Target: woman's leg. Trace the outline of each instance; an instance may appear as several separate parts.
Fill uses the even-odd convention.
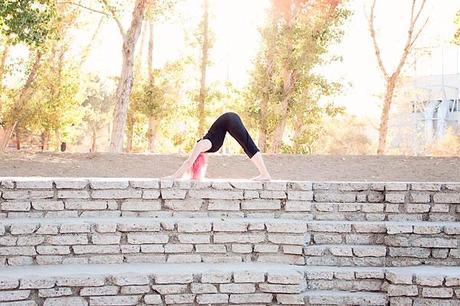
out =
[[[253,179],[260,180],[270,180],[271,178],[263,160],[262,155],[260,151],[249,134],[242,121],[240,117],[235,113],[227,113],[227,120],[228,131],[237,141],[242,147],[244,151],[250,159],[255,165],[259,171],[260,175]]]
[[[255,165],[259,171],[260,175],[252,179],[257,180],[270,180],[271,178],[270,174],[269,174],[264,162],[262,155],[260,151],[258,151],[251,159],[251,160]]]
[[[226,119],[225,125],[226,129],[233,138],[240,144],[244,151],[251,159],[259,150],[252,138],[249,134],[241,119],[238,114],[230,112],[225,114],[226,115],[225,119]]]

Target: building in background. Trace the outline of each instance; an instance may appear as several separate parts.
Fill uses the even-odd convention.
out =
[[[432,143],[443,138],[449,129],[455,134],[460,135],[460,47],[452,45],[444,46],[417,48],[412,56],[406,72],[406,76],[399,86],[398,92],[390,121],[390,142],[389,151],[410,154],[424,154]]]

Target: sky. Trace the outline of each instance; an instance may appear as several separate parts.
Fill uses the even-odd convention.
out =
[[[375,117],[380,114],[381,99],[384,89],[384,80],[378,67],[367,24],[367,17],[369,13],[370,1],[355,0],[350,2],[350,8],[354,13],[345,27],[345,35],[341,43],[333,47],[331,51],[343,55],[343,61],[324,68],[324,74],[334,78],[342,79],[350,85],[343,95],[336,98],[335,102],[346,106],[350,112],[357,115]],[[445,73],[458,73],[459,69],[457,57],[459,49],[448,45],[452,38],[455,30],[454,21],[455,12],[460,8],[460,0],[427,0],[425,14],[420,17],[421,21],[429,18],[428,23],[417,41],[416,47],[434,47],[432,56],[418,57],[418,68],[415,74],[408,61],[405,72],[411,75],[440,74],[442,65],[441,50],[445,48],[445,56],[444,61]],[[400,58],[407,35],[411,0],[379,0],[377,4],[375,13],[376,19],[375,27],[386,70],[390,72],[394,70]]]
[[[349,0],[347,6],[353,13],[344,26],[345,35],[339,44],[331,46],[330,52],[343,58],[343,62],[336,62],[325,67],[319,67],[318,70],[330,79],[339,81],[345,85],[343,93],[333,99],[335,103],[346,107],[349,113],[373,119],[379,115],[384,83],[381,73],[378,68],[367,25],[367,17],[371,0]],[[208,81],[231,81],[236,87],[244,87],[248,82],[253,60],[258,51],[261,40],[258,30],[265,19],[270,0],[210,0],[210,28],[215,39],[214,46],[210,52],[211,65],[208,70]],[[444,73],[459,73],[459,49],[448,45],[456,28],[453,22],[455,13],[460,7],[460,0],[428,0],[420,22],[429,17],[428,23],[417,43],[417,47],[436,47],[432,52],[432,56],[418,57],[416,75],[440,74],[442,66],[441,54],[444,53]],[[181,0],[177,6],[178,14],[171,18],[166,18],[155,26],[154,66],[158,67],[187,53],[187,40],[184,33],[197,28],[202,12],[201,5],[203,0]],[[393,70],[401,53],[406,36],[411,0],[378,0],[376,10],[376,29],[385,65],[389,71]],[[107,18],[99,32],[84,70],[109,78],[120,75],[121,67],[121,37],[115,22]],[[74,56],[78,57],[82,47],[87,44],[100,18],[99,14],[85,11],[86,26],[74,32],[73,42]],[[124,25],[128,27],[132,12],[127,8],[122,16]],[[406,73],[415,74],[409,64]]]

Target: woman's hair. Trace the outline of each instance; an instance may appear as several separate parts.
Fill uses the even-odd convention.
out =
[[[207,165],[207,161],[206,154],[202,153],[200,153],[192,165],[190,170],[190,174],[192,179],[200,179],[204,178],[206,171]]]

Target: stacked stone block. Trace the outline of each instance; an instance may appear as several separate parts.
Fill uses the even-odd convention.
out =
[[[304,290],[305,281],[301,272],[293,270],[289,271],[273,271],[268,273],[260,270],[246,270],[236,267],[234,272],[229,272],[223,269],[204,272],[196,272],[200,267],[196,267],[194,272],[165,271],[153,273],[144,272],[115,274],[111,276],[96,274],[69,276],[60,276],[22,279],[14,278],[5,278],[1,284],[4,290],[0,291],[0,301],[12,301],[25,300],[36,295],[35,302],[46,305],[69,305],[65,303],[75,305],[107,305],[137,305],[142,304],[151,305],[172,304],[219,304],[272,303],[276,298],[277,293],[286,296],[298,294]],[[156,269],[151,266],[142,266],[145,268]],[[159,267],[155,268],[163,270]]]
[[[192,219],[164,218],[89,218],[71,219],[6,219],[0,222],[0,265],[113,263],[154,262],[182,263],[217,262],[273,262],[298,265],[375,266],[401,266],[427,264],[438,265],[460,265],[460,224],[452,222],[422,222],[407,224],[400,222],[364,222],[344,221],[337,224],[332,221],[318,221],[243,219],[234,219],[196,218]]]
[[[323,183],[274,181],[270,182],[217,181],[209,182],[175,181],[160,181],[153,179],[41,179],[22,180],[6,179],[1,186],[1,217],[15,218],[98,217],[104,216],[111,217],[127,216],[138,217],[191,217],[278,218],[307,220],[402,221],[459,221],[460,211],[460,183]]]

